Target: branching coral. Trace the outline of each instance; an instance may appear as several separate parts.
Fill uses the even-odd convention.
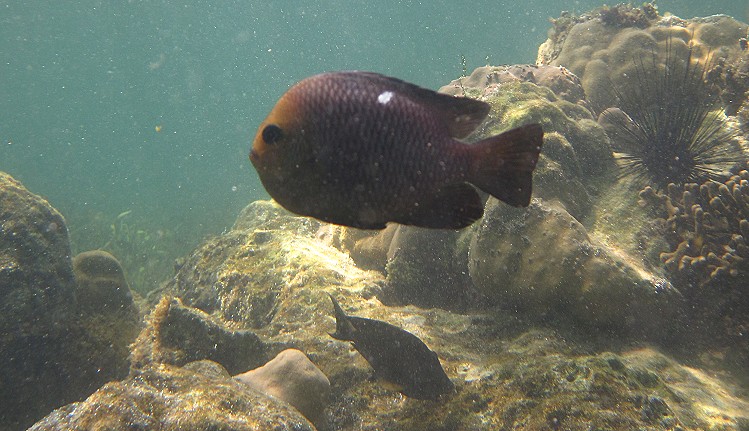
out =
[[[745,283],[749,274],[749,163],[745,169],[740,171],[723,183],[708,181],[701,185],[690,183],[680,187],[670,183],[665,193],[660,193],[649,187],[645,188],[640,195],[643,200],[665,211],[667,239],[673,250],[660,254],[667,270],[674,275],[694,278],[701,285],[716,282],[727,282],[731,285]]]

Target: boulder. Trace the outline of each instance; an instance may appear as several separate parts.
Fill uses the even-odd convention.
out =
[[[166,431],[192,430],[257,431],[285,429],[303,431],[315,431],[314,426],[292,407],[281,401],[258,392],[249,390],[245,385],[231,378],[227,371],[217,364],[207,361],[191,366],[179,367],[163,364],[139,370],[123,381],[110,383],[101,388],[85,400],[68,405],[56,410],[30,428],[30,431],[105,430],[115,431],[156,429]]]
[[[101,250],[94,250],[78,254],[73,259],[73,269],[76,280],[76,297],[78,301],[78,306],[81,311],[87,313],[97,313],[134,307],[133,295],[129,287],[122,267],[117,259],[108,252]]]
[[[272,360],[260,367],[235,376],[234,378],[254,389],[277,398],[286,402],[294,407],[314,424],[319,425],[323,418],[323,412],[328,402],[330,391],[330,383],[328,379],[303,352],[295,349],[288,349],[281,352]]]
[[[471,243],[469,269],[474,284],[492,301],[538,315],[546,315],[550,313],[571,314],[577,320],[593,326],[609,328],[637,334],[641,337],[657,339],[669,336],[673,324],[681,314],[683,303],[681,296],[665,279],[649,272],[632,259],[592,240],[583,225],[573,217],[557,202],[534,199],[528,209],[514,209],[490,200],[484,218]]]
[[[109,380],[125,377],[128,371],[128,346],[137,335],[140,316],[133,306],[122,312],[102,308],[106,301],[93,300],[87,303],[84,294],[78,302],[79,289],[72,261],[67,228],[63,216],[44,199],[32,193],[8,175],[0,172],[0,335],[0,403],[3,407],[0,416],[0,429],[24,429],[56,407],[88,395]],[[128,287],[123,278],[119,278],[115,285]],[[118,292],[128,298],[129,289]],[[91,287],[98,284],[93,282],[85,285]]]

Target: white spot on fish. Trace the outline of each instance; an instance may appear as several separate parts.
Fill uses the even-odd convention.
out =
[[[391,100],[394,95],[394,93],[390,91],[385,91],[379,95],[377,99],[380,104],[386,105]]]

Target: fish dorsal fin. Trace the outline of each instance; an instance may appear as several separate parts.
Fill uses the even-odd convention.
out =
[[[328,334],[333,338],[344,341],[354,341],[356,330],[339,304],[332,295],[328,294],[333,304],[336,321],[336,332]]]
[[[342,75],[348,75],[357,80],[364,78],[379,89],[376,91],[393,91],[397,94],[404,95],[416,103],[429,109],[447,126],[450,136],[456,138],[463,138],[467,136],[481,124],[489,112],[491,106],[486,103],[478,100],[462,97],[457,97],[440,93],[391,77],[372,72],[355,71],[337,72]]]

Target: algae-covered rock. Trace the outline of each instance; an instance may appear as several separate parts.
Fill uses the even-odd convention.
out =
[[[220,364],[231,373],[237,373],[262,365],[267,359],[267,347],[254,332],[246,330],[232,330],[220,321],[216,321],[205,313],[197,309],[185,306],[178,298],[163,297],[153,309],[148,319],[148,324],[131,348],[132,356],[132,368],[137,369],[158,364],[165,364],[182,366],[190,362],[207,359]]]
[[[331,381],[330,404],[318,421],[321,429],[390,429],[413,430],[440,429],[480,430],[518,427],[583,430],[593,427],[616,430],[645,429],[672,429],[697,430],[715,425],[721,417],[726,429],[738,429],[744,419],[740,409],[746,402],[735,388],[718,379],[709,381],[692,378],[691,369],[652,349],[631,350],[626,337],[611,337],[611,332],[586,330],[574,325],[562,325],[557,331],[537,326],[538,313],[503,309],[484,304],[483,310],[464,314],[412,306],[390,306],[383,304],[382,274],[352,269],[340,250],[317,241],[315,248],[306,241],[316,237],[301,220],[293,222],[286,213],[262,219],[262,230],[255,230],[250,222],[245,225],[246,240],[257,247],[256,232],[262,232],[263,244],[272,245],[278,254],[273,259],[255,261],[249,274],[266,273],[269,280],[284,280],[276,310],[266,324],[254,330],[272,355],[289,348],[300,349]],[[555,307],[592,327],[614,329],[618,335],[631,329],[630,336],[654,338],[669,312],[670,291],[654,292],[666,299],[648,298],[647,291],[654,284],[637,284],[645,276],[633,274],[636,266],[596,242],[578,221],[565,212],[562,205],[537,199],[528,212],[491,202],[486,215],[489,220],[508,219],[513,228],[498,224],[477,228],[487,237],[484,246],[511,242],[523,252],[533,245],[537,250],[523,257],[554,260],[554,251],[567,250],[569,267],[529,272],[526,277],[540,280],[536,289],[556,289],[554,294],[527,291],[517,294],[518,300],[536,297],[536,301],[555,301]],[[328,334],[336,329],[328,293],[333,294],[352,315],[385,321],[417,335],[437,356],[456,387],[456,392],[435,401],[412,400],[372,380],[369,364],[350,344],[332,339]],[[204,271],[236,271],[239,260],[220,262],[198,261]],[[237,327],[252,327],[252,321],[228,320],[218,309],[211,311],[217,322]],[[226,244],[221,252],[230,257],[248,245],[237,241]],[[235,276],[219,286],[227,291],[240,288],[244,280]],[[559,285],[552,270],[567,275],[572,287]],[[260,288],[246,291],[248,303],[265,294]],[[297,226],[298,231],[277,231],[275,225]],[[496,273],[496,285],[511,276]],[[300,247],[307,257],[301,258],[294,246]],[[454,239],[459,249],[465,238]],[[516,215],[500,215],[499,211],[511,211]],[[496,253],[487,253],[492,259],[501,259]],[[237,231],[223,235],[235,239]],[[547,236],[566,247],[543,239]],[[304,279],[296,278],[303,271]]]
[[[610,181],[612,171],[615,166],[609,140],[604,131],[597,125],[588,109],[560,98],[549,89],[525,82],[510,82],[496,87],[484,96],[484,100],[491,104],[492,108],[489,117],[481,127],[480,137],[490,136],[523,124],[533,122],[541,123],[545,131],[544,145],[538,165],[534,174],[534,197],[560,200],[571,214],[578,218],[584,217],[590,208],[592,196],[597,189]]]
[[[683,305],[680,295],[665,280],[645,270],[627,258],[592,240],[584,227],[558,204],[535,199],[528,209],[505,208],[492,200],[471,244],[469,268],[474,284],[489,298],[496,302],[525,310],[534,314],[543,315],[554,312],[573,316],[577,320],[594,326],[614,328],[620,331],[640,333],[640,337],[657,338],[669,335]]]
[[[159,292],[181,298],[185,304],[199,309],[242,328],[263,328],[272,322],[277,314],[284,312],[290,289],[302,287],[305,296],[317,289],[333,285],[355,286],[360,289],[380,291],[383,278],[379,272],[359,270],[348,255],[319,241],[315,236],[320,223],[305,217],[295,217],[271,202],[259,201],[251,204],[243,211],[233,229],[224,235],[207,240],[188,257],[174,278]],[[286,268],[281,273],[274,268]]]
[[[498,85],[513,82],[528,82],[551,89],[556,95],[569,102],[585,105],[586,104],[584,91],[580,83],[579,78],[564,67],[544,65],[509,65],[507,66],[487,66],[476,68],[469,76],[456,79],[447,85],[440,88],[438,92],[458,96],[479,97]]]
[[[0,377],[0,403],[3,413],[0,417],[0,428],[19,429],[29,425],[51,409],[71,400],[75,396],[67,390],[75,380],[65,355],[67,330],[71,325],[75,303],[75,285],[70,258],[70,247],[64,219],[45,199],[33,194],[7,174],[0,172],[0,335]]]
[[[84,401],[71,404],[56,410],[32,427],[31,431],[78,430],[146,430],[155,429],[167,431],[192,430],[254,431],[283,429],[303,431],[316,429],[300,413],[286,403],[250,389],[245,385],[232,379],[218,364],[203,363],[195,367],[179,367],[167,365],[159,365],[140,370],[122,381],[107,384]]]
[[[452,231],[434,230],[405,226],[397,226],[389,244],[386,269],[387,292],[391,294],[395,302],[406,304],[412,304],[423,307],[437,307],[450,310],[464,310],[471,306],[476,295],[466,270],[468,257],[468,248],[461,248],[460,238],[464,235],[470,235],[470,228],[466,231]]]
[[[0,173],[0,335],[0,413],[0,429],[21,429],[27,427],[54,408],[86,396],[108,381],[124,377],[128,372],[127,347],[138,333],[139,314],[135,307],[124,310],[101,310],[96,305],[81,308],[76,298],[78,289],[70,256],[70,245],[64,218],[45,199],[31,193],[7,174]]]

